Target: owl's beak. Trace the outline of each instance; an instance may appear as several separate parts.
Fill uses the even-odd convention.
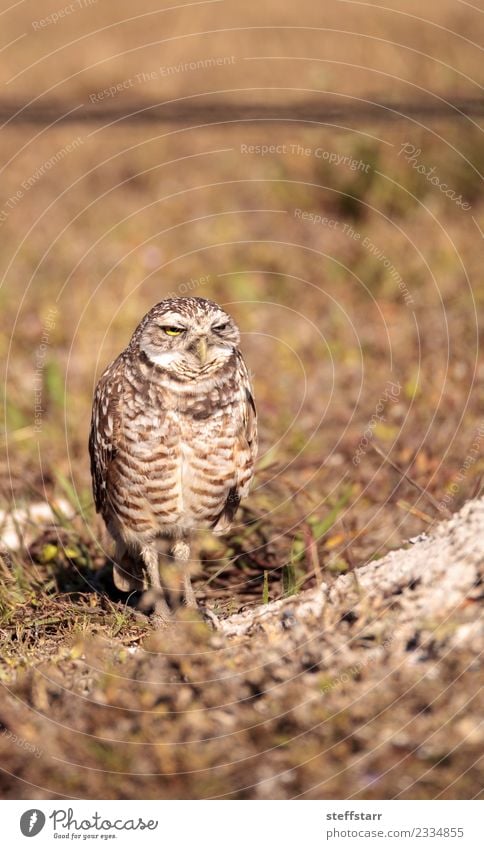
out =
[[[197,343],[197,354],[199,359],[202,366],[205,364],[207,357],[207,341],[205,337],[201,337]]]

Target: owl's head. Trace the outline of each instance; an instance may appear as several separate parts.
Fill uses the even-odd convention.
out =
[[[150,362],[178,376],[204,374],[209,374],[223,364],[233,353],[240,341],[239,330],[233,319],[216,303],[206,299],[197,297],[179,297],[165,300],[154,306],[142,320],[133,337],[136,341],[140,351],[147,357]]]

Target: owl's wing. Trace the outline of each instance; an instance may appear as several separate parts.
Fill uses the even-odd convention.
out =
[[[239,498],[246,497],[253,475],[257,452],[258,445],[257,440],[257,416],[255,403],[247,375],[247,383],[244,388],[245,394],[245,401],[242,406],[242,427],[239,434],[236,449],[237,453],[236,458],[237,465],[238,493]]]
[[[251,388],[249,376],[244,362],[240,356],[239,367],[240,387],[241,397],[239,402],[240,426],[236,439],[234,449],[234,459],[236,482],[229,490],[224,506],[214,525],[213,530],[215,534],[222,534],[228,531],[233,520],[241,499],[247,495],[253,475],[257,452],[257,419],[256,408]]]
[[[122,355],[109,366],[100,379],[96,389],[93,404],[89,442],[92,482],[96,511],[104,516],[106,512],[108,499],[107,494],[107,480],[110,466],[116,455],[120,428],[120,419],[119,402],[123,389],[123,363]]]

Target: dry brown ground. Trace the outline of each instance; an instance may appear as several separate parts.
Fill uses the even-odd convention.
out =
[[[124,628],[124,640],[68,636],[53,662],[44,661],[27,671],[10,694],[7,687],[0,715],[5,730],[0,742],[3,768],[2,787],[6,796],[129,798],[476,798],[482,793],[482,657],[484,638],[482,616],[484,549],[482,531],[484,500],[469,502],[458,516],[438,526],[430,537],[317,588],[226,618],[217,634],[185,612],[173,628],[127,645],[129,627]]]

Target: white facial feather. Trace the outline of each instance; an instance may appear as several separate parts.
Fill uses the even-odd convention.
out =
[[[181,362],[184,358],[184,351],[166,351],[164,352],[152,353],[150,352],[149,356],[151,361],[157,365],[166,368],[175,362]]]

